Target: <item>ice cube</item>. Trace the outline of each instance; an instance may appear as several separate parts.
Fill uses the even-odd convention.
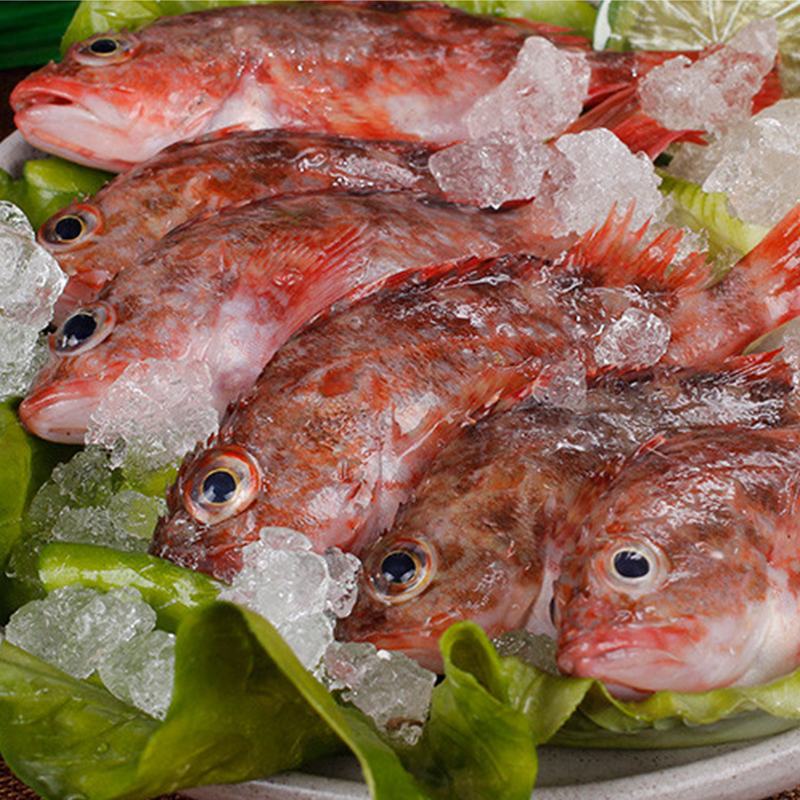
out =
[[[172,697],[174,682],[175,652],[175,636],[162,630],[153,630],[135,636],[121,645],[103,659],[98,668],[99,677],[110,692],[123,701],[134,706],[158,719],[164,719]]]
[[[161,469],[176,461],[218,429],[218,414],[214,406],[211,390],[211,376],[207,365],[201,362],[186,364],[166,360],[150,359],[131,364],[111,386],[90,419],[86,439],[87,443],[100,445],[113,449],[115,466],[124,466],[127,473],[137,475]],[[120,438],[125,446],[118,446]]]
[[[341,691],[342,699],[353,704],[371,718],[379,729],[411,745],[416,741],[428,716],[433,688],[437,675],[425,669],[403,653],[376,649],[373,644],[336,642],[327,649],[324,660],[326,681],[331,689]]]
[[[361,562],[353,553],[344,553],[339,548],[333,547],[323,553],[330,579],[326,601],[326,608],[339,618],[344,618],[350,614],[357,598],[357,591],[358,577],[362,567]]]
[[[55,302],[65,286],[67,278],[54,258],[36,242],[35,232],[23,213],[11,203],[0,201],[0,398],[23,394],[42,362],[45,349],[40,333],[51,321]]]
[[[433,154],[429,160],[430,170],[445,195],[454,202],[474,203],[482,207],[498,208],[511,201],[531,199],[537,194],[543,179],[555,156],[552,148],[531,137],[521,137],[514,133],[498,132],[483,138],[462,142],[443,149]]]
[[[584,406],[587,394],[586,370],[583,364],[576,359],[568,359],[563,362],[546,367],[539,376],[533,389],[532,396],[541,401],[555,406],[578,410]]]
[[[8,641],[77,678],[89,677],[107,655],[137,634],[154,630],[156,615],[152,608],[142,601],[140,593],[133,588],[115,589],[105,594],[77,585],[72,585],[52,591],[45,599],[33,601],[23,606],[12,615],[4,632]]]
[[[543,140],[562,133],[580,114],[588,92],[591,69],[583,53],[573,53],[557,47],[542,37],[529,37],[521,48],[515,65],[500,85],[477,101],[465,116],[470,139],[481,139],[496,133],[510,133],[539,140]]]
[[[715,51],[705,55],[693,63],[686,56],[678,56],[651,70],[642,80],[639,90],[643,110],[667,128],[675,130],[690,129],[723,131],[735,123],[747,119],[752,112],[752,101],[775,62],[777,54],[777,25],[773,18],[757,19],[744,28],[726,45]]]
[[[782,100],[759,113],[746,122],[734,127],[714,146],[712,154],[716,162],[703,184],[704,191],[722,191],[727,195],[731,212],[745,220],[768,226],[774,225],[800,201],[800,99]]]
[[[334,642],[334,621],[330,616],[324,613],[315,613],[297,617],[277,627],[278,631],[290,647],[302,665],[308,670],[316,673],[318,665],[320,665],[327,649]]]
[[[595,348],[595,360],[599,366],[647,367],[656,364],[667,350],[670,339],[670,327],[658,317],[650,312],[637,308],[627,308],[623,314],[612,323]]]
[[[565,134],[555,141],[555,147],[567,157],[573,175],[557,184],[552,197],[553,206],[560,218],[563,233],[574,232],[583,233],[604,223],[615,204],[620,212],[635,203],[631,225],[638,228],[660,210],[663,200],[658,188],[661,180],[657,174],[651,161],[642,153],[634,154],[611,131],[599,129],[573,134]]]

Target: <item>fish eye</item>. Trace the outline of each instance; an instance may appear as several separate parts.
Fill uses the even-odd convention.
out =
[[[77,310],[58,327],[51,340],[51,348],[56,355],[67,356],[73,356],[91,349],[104,340],[110,333],[117,321],[117,316],[113,307],[103,302],[98,301],[87,305]]]
[[[389,551],[382,550],[378,552],[367,569],[372,589],[381,600],[391,603],[404,602],[420,594],[430,583],[436,571],[436,557],[432,548],[427,544],[417,539],[406,539],[393,542]]]
[[[90,206],[82,204],[69,207],[56,214],[44,223],[40,229],[38,235],[39,243],[51,251],[64,252],[86,244],[94,234],[100,233],[101,225],[101,218],[99,212]]]
[[[630,592],[639,589],[649,591],[664,578],[668,566],[663,552],[649,541],[631,541],[619,545],[611,549],[605,556],[605,576],[615,589]]]
[[[235,516],[249,507],[260,490],[261,476],[259,465],[247,451],[240,447],[231,445],[226,447],[215,448],[206,453],[191,470],[183,485],[183,496],[185,508],[199,523],[213,524]]]
[[[106,33],[97,35],[86,40],[78,45],[74,53],[75,59],[81,63],[94,66],[117,63],[127,59],[133,54],[137,41],[129,34]]]

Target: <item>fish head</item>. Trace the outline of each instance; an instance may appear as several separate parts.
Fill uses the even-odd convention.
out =
[[[82,306],[67,316],[49,337],[49,356],[30,387],[19,408],[19,418],[28,431],[46,440],[82,445],[93,414],[98,408],[114,382],[132,365],[150,358],[173,358],[186,341],[185,326],[165,309],[159,309],[157,315],[151,310],[143,317],[137,312],[136,304],[118,304],[109,299],[98,299]]]
[[[737,508],[736,492],[725,478],[672,463],[658,471],[651,471],[652,462],[615,481],[576,531],[576,543],[564,557],[554,589],[554,621],[557,631],[559,668],[568,675],[602,679],[613,693],[624,698],[660,690],[703,691],[741,682],[761,657],[768,616],[768,567],[760,549],[752,544],[757,535],[747,513]]]
[[[153,155],[171,143],[203,132],[229,87],[225,77],[207,63],[192,68],[183,55],[199,46],[184,34],[169,41],[170,24],[145,28],[136,33],[110,32],[96,35],[72,45],[61,62],[52,62],[29,75],[16,86],[10,98],[15,114],[15,124],[29,143],[43,150],[81,163],[114,171],[123,171]]]
[[[185,567],[211,575],[219,580],[230,582],[242,568],[242,548],[247,544],[258,541],[261,528],[268,523],[262,519],[265,480],[259,459],[244,445],[217,440],[199,446],[183,461],[176,479],[167,492],[167,513],[157,523],[150,552]]]
[[[468,537],[431,535],[409,526],[400,525],[374,542],[359,554],[363,564],[359,579],[357,601],[350,615],[338,622],[337,637],[348,640],[370,642],[380,649],[402,651],[430,670],[440,670],[442,664],[438,644],[441,637],[450,625],[461,620],[473,620],[492,637],[506,630],[523,627],[532,602],[529,587],[533,570],[515,557],[514,548],[504,537],[486,535],[482,544]]]

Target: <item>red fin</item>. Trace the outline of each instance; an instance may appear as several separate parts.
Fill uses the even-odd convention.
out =
[[[706,144],[701,131],[687,130],[674,131],[664,127],[642,111],[636,87],[631,85],[614,93],[582,115],[568,128],[567,133],[574,133],[603,127],[610,130],[634,152],[644,152],[653,160],[673,142],[687,141],[699,144]]]
[[[675,228],[668,228],[647,245],[641,246],[649,222],[636,231],[629,230],[634,207],[632,203],[623,218],[618,215],[615,206],[602,226],[583,235],[569,250],[561,263],[567,268],[578,269],[587,277],[592,276],[599,284],[607,286],[626,286],[632,284],[649,291],[667,290],[672,291],[697,289],[711,281],[713,274],[702,253],[693,253],[678,263],[673,262],[683,233]]]
[[[774,68],[765,78],[764,82],[760,90],[753,99],[752,114],[755,114],[767,107],[772,105],[785,96],[785,91],[781,83],[777,68]]]
[[[767,234],[762,241],[739,261],[732,272],[747,281],[756,296],[763,297],[770,316],[770,324],[776,326],[797,316],[800,311],[800,248],[800,204],[798,204],[777,224]]]

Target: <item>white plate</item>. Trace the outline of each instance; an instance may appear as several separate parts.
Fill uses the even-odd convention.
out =
[[[589,750],[548,747],[540,748],[540,766],[534,800],[709,800],[763,800],[774,794],[800,785],[800,733],[799,729],[763,739],[733,745],[653,751]],[[370,795],[355,758],[344,757],[325,761],[305,773],[286,773],[270,779],[239,784],[203,787],[182,792],[195,800],[369,800]],[[25,160],[43,155],[26,144],[17,131],[0,143],[0,166],[17,178]]]

